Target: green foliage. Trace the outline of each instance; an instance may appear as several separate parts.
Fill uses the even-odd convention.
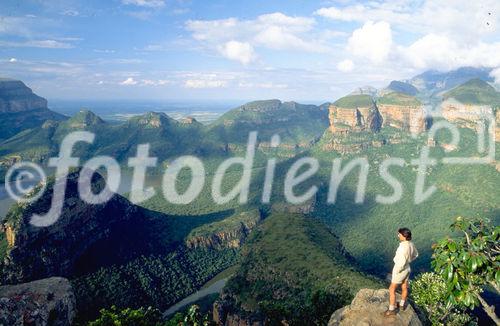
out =
[[[492,285],[499,293],[500,283],[500,262],[499,258],[500,248],[500,226],[493,226],[487,219],[470,219],[458,217],[451,227],[454,230],[460,232],[461,237],[455,238],[445,238],[433,246],[434,252],[432,266],[437,273],[442,276],[446,283],[446,294],[448,302],[453,305],[459,304],[471,308],[478,306],[482,300],[481,294],[485,285]]]
[[[349,95],[341,98],[334,102],[334,105],[338,107],[347,108],[352,108],[354,109],[360,107],[371,107],[373,100],[371,96],[366,94],[363,94],[359,95]]]
[[[396,105],[413,106],[417,106],[421,105],[421,102],[414,96],[398,92],[390,92],[377,99],[377,103],[383,104]]]
[[[452,325],[456,326],[469,325],[475,325],[474,319],[465,312],[462,306],[451,306],[447,299],[447,288],[446,283],[442,277],[435,273],[428,272],[419,275],[411,284],[411,291],[412,297],[416,304],[424,309],[432,325],[437,326]]]
[[[236,263],[238,256],[238,251],[234,249],[227,249],[215,250],[198,248],[189,250],[180,249],[168,254],[160,255],[143,256],[122,265],[101,268],[95,272],[72,280],[76,298],[79,315],[81,319],[92,318],[100,308],[108,307],[111,302],[118,307],[123,308],[127,307],[136,308],[150,305],[164,310],[194,292],[218,273]]]
[[[289,148],[290,154],[295,154],[295,147],[302,147],[309,146],[315,139],[320,137],[322,132],[329,126],[328,113],[326,109],[315,105],[306,105],[293,102],[282,102],[278,100],[269,100],[251,102],[229,111],[216,120],[213,124],[209,126],[207,135],[221,143],[227,143],[239,145],[246,144],[249,132],[253,131],[257,131],[259,140],[263,142],[269,142],[271,137],[275,134],[279,134],[281,139],[281,144],[286,144]]]
[[[257,223],[260,218],[260,214],[258,210],[254,209],[254,210],[247,211],[235,214],[229,217],[222,220],[209,223],[203,225],[192,230],[187,237],[186,241],[194,237],[207,237],[213,234],[220,232],[226,232],[237,231],[243,225],[253,225]]]
[[[242,249],[243,256],[240,267],[234,277],[230,279],[226,285],[226,290],[234,295],[236,302],[257,314],[264,314],[272,324],[285,319],[292,324],[309,324],[326,323],[332,312],[348,303],[360,288],[383,286],[377,280],[362,273],[357,269],[351,257],[346,254],[340,242],[330,230],[319,220],[299,214],[271,213],[257,229],[252,232]]]
[[[493,87],[486,82],[480,79],[472,79],[467,82],[461,85],[460,85],[444,94],[444,99],[450,98],[454,98],[460,102],[465,104],[486,105],[490,105],[493,107],[500,107],[500,92],[497,92],[494,87]]]
[[[159,326],[163,325],[162,320],[162,316],[160,311],[151,307],[134,309],[128,308],[121,310],[114,306],[109,309],[101,309],[99,318],[94,321],[89,322],[87,326]]]
[[[5,256],[7,251],[8,245],[7,239],[5,233],[6,232],[0,232],[0,262]]]
[[[209,313],[203,315],[199,306],[195,304],[189,307],[185,312],[181,313],[177,313],[169,320],[165,324],[165,326],[209,326],[215,324],[211,320]]]

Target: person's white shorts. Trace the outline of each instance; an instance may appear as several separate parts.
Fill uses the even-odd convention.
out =
[[[391,283],[399,284],[403,283],[409,276],[410,274],[410,270],[411,269],[407,268],[400,272],[399,273],[393,268],[391,280]]]

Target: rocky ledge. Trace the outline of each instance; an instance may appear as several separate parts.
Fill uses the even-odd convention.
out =
[[[47,325],[62,326],[71,324],[75,315],[75,298],[70,283],[67,279],[58,277],[53,277],[17,285],[0,286],[0,325],[37,325],[35,326]]]
[[[409,305],[405,311],[399,311],[397,315],[389,317],[383,316],[384,311],[387,309],[389,300],[389,291],[386,289],[372,290],[374,289],[361,289],[356,295],[351,304],[340,309],[334,312],[331,317],[328,326],[384,326],[388,325],[393,326],[422,326],[422,323],[411,305]],[[401,299],[398,295],[398,301]]]

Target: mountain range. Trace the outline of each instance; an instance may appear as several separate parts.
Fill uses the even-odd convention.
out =
[[[106,204],[90,205],[78,198],[77,179],[83,170],[77,169],[70,174],[61,218],[51,227],[37,228],[29,224],[29,215],[48,211],[54,180],[47,182],[48,191],[33,203],[14,205],[0,225],[0,279],[3,284],[21,283],[54,276],[64,276],[70,280],[76,299],[77,321],[83,323],[97,317],[99,309],[115,305],[121,308],[148,306],[166,309],[201,287],[206,282],[229,269],[230,277],[217,300],[211,300],[214,319],[226,325],[285,321],[291,325],[326,323],[333,311],[349,303],[360,288],[382,288],[396,246],[395,231],[403,225],[413,229],[421,256],[414,266],[415,273],[429,270],[432,243],[446,234],[447,227],[456,215],[487,216],[497,224],[500,220],[500,164],[495,160],[483,165],[468,166],[436,164],[427,171],[426,183],[436,186],[436,192],[423,204],[415,204],[413,193],[417,170],[410,162],[419,155],[423,145],[429,145],[432,157],[439,161],[446,156],[478,156],[475,126],[485,105],[490,109],[500,130],[499,93],[493,86],[487,69],[463,68],[447,73],[427,72],[406,81],[394,81],[380,91],[366,86],[332,102],[317,106],[273,100],[251,102],[231,110],[209,125],[201,124],[194,119],[176,120],[163,113],[147,112],[119,124],[107,122],[88,110],[82,110],[72,117],[65,117],[49,110],[45,102],[20,82],[0,79],[0,88],[10,89],[5,96],[0,95],[5,121],[19,115],[24,118],[0,142],[0,175],[16,162],[24,160],[45,164],[48,158],[57,154],[61,140],[71,131],[86,130],[97,134],[94,144],[77,146],[74,152],[85,160],[96,155],[112,155],[122,164],[136,154],[138,144],[151,143],[150,155],[158,157],[163,169],[177,156],[192,154],[214,163],[243,153],[250,130],[258,130],[257,159],[253,170],[248,204],[242,205],[236,199],[224,205],[214,205],[209,189],[216,166],[209,163],[206,171],[208,184],[197,199],[188,205],[177,205],[167,202],[160,193],[140,205],[131,204],[126,195],[116,195]],[[360,204],[353,199],[358,187],[358,174],[349,172],[339,189],[337,201],[332,205],[326,202],[332,162],[338,158],[345,162],[363,156],[370,164],[365,201]],[[319,161],[319,172],[295,188],[298,194],[315,184],[319,189],[311,200],[301,205],[291,205],[284,199],[283,182],[290,167],[297,159],[308,156]],[[406,163],[390,171],[405,186],[401,199],[393,205],[383,205],[376,202],[377,194],[391,194],[391,188],[378,172],[386,157],[401,157]],[[431,140],[425,133],[436,118],[459,123],[461,138],[455,149],[448,146],[449,136],[440,132]],[[266,159],[278,157],[270,204],[260,203]],[[439,99],[438,110],[444,112],[442,117],[430,115],[425,105],[430,97]],[[241,171],[232,171],[224,178],[223,187],[227,192],[238,180]],[[103,189],[105,180],[97,173],[93,179],[94,190]],[[274,150],[270,144],[274,134],[280,135],[280,145]],[[189,185],[190,177],[180,176],[180,189]],[[25,123],[32,114],[38,118]]]

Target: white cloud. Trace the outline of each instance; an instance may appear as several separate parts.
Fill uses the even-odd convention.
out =
[[[5,47],[25,47],[40,48],[63,49],[69,49],[75,47],[69,43],[52,40],[31,40],[29,41],[16,42],[4,41],[0,41],[0,46]]]
[[[261,83],[245,82],[241,82],[237,84],[239,88],[252,88],[271,89],[286,89],[288,88],[288,84],[280,83],[267,82]]]
[[[185,26],[187,30],[191,32],[193,38],[210,50],[216,49],[221,54],[227,58],[234,60],[243,61],[228,55],[228,51],[223,51],[229,42],[239,42],[237,43],[231,43],[233,50],[243,51],[245,54],[254,53],[256,47],[278,50],[294,50],[312,52],[323,52],[329,50],[321,37],[321,33],[314,30],[315,18],[296,16],[290,16],[277,12],[258,16],[254,19],[248,20],[240,20],[236,18],[231,18],[215,20],[190,20],[186,22]],[[247,55],[241,55],[247,58],[245,62],[250,62]]]
[[[406,7],[399,7],[392,5],[396,2],[390,1],[392,2],[373,2],[366,6],[359,4],[342,8],[333,6],[331,7],[322,8],[314,12],[314,14],[335,20],[346,21],[352,21],[365,22],[371,20],[384,20],[393,23],[406,23],[412,16],[408,13],[403,11]]]
[[[354,31],[348,41],[347,48],[353,55],[369,59],[372,63],[379,64],[384,62],[387,58],[391,50],[392,42],[392,34],[390,25],[384,21],[376,22],[368,21],[360,28]]]
[[[473,44],[461,44],[446,36],[434,34],[428,34],[417,40],[408,47],[398,47],[399,56],[408,64],[420,69],[427,69],[431,68],[444,70],[453,69],[464,66],[476,66],[495,67],[500,66],[500,42],[485,43],[480,41]]]
[[[490,76],[494,78],[496,84],[500,84],[500,67],[496,67],[498,68],[493,69],[490,74]]]
[[[128,77],[128,78],[121,82],[120,81],[120,85],[136,85],[138,82],[132,77]]]
[[[500,22],[500,2],[496,0],[483,0],[479,1],[461,0],[426,0],[421,3],[403,0],[404,1],[373,1],[362,4],[347,6],[336,6],[320,8],[313,14],[338,21],[354,21],[364,23],[368,21],[378,21],[383,20],[400,29],[413,34],[421,34],[438,33],[451,37],[457,41],[476,41],[479,36],[497,33]]]
[[[122,3],[126,5],[134,5],[143,7],[154,8],[159,8],[165,6],[165,1],[163,0],[122,0]]]
[[[256,58],[254,49],[250,43],[246,42],[240,42],[232,40],[219,47],[219,52],[225,57],[231,60],[238,61],[245,65],[255,60]]]
[[[143,85],[150,86],[163,86],[171,83],[167,80],[158,80],[144,79],[141,81]]]
[[[10,58],[9,61],[10,63],[14,63],[18,61],[16,58]]]
[[[187,88],[197,89],[212,88],[221,88],[226,87],[227,83],[226,81],[222,80],[214,80],[194,79],[188,79],[190,80],[186,80],[184,86]]]
[[[347,60],[340,61],[337,65],[337,69],[340,71],[345,72],[349,72],[353,70],[354,66],[354,64],[352,60],[346,59]]]

